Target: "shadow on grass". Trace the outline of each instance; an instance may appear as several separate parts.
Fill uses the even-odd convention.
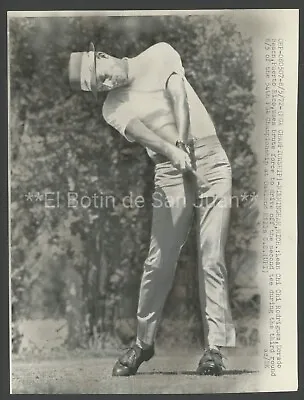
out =
[[[234,375],[251,374],[257,373],[260,371],[255,370],[251,370],[243,369],[239,370],[238,369],[234,370],[228,370],[224,371],[222,375]]]
[[[149,372],[137,372],[136,376],[137,375],[190,375],[197,375],[196,371],[151,371]],[[221,376],[230,375],[236,375],[251,374],[258,373],[258,371],[252,370],[243,369],[241,370],[227,370],[223,372]]]

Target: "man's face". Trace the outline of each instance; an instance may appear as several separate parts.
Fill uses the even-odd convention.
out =
[[[108,55],[102,52],[96,52],[96,71],[97,87],[97,91],[108,91],[121,86],[126,83],[126,75],[124,70],[120,66],[115,58]]]

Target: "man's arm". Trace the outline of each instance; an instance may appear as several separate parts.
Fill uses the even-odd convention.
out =
[[[167,91],[171,99],[177,128],[179,134],[179,138],[182,142],[186,143],[188,138],[190,118],[189,117],[189,110],[186,90],[184,81],[183,77],[179,74],[172,74],[169,78],[167,84]]]
[[[177,148],[177,147],[163,139],[157,135],[143,123],[139,119],[135,118],[128,123],[126,129],[127,133],[128,137],[129,137],[145,147],[147,147],[152,150],[165,156],[170,160],[175,167],[183,172],[191,168],[191,162],[190,158],[187,153]]]

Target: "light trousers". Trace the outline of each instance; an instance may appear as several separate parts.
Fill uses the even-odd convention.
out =
[[[193,217],[196,213],[197,234],[199,291],[204,335],[203,342],[205,347],[214,345],[228,347],[235,346],[235,331],[232,319],[228,296],[227,273],[224,254],[230,215],[231,201],[231,167],[225,152],[216,135],[200,139],[194,139],[193,146],[193,162],[198,174],[205,182],[198,180],[189,172],[183,175],[167,160],[162,156],[155,156],[155,189],[153,195],[153,211],[150,248],[145,263],[140,288],[137,316],[137,343],[143,347],[153,345],[165,302],[173,283],[178,259],[181,249],[185,242],[192,224]]]

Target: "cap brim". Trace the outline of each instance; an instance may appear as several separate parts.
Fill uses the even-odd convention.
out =
[[[95,47],[93,42],[90,42],[89,48],[89,52],[93,52],[94,54],[94,67],[92,71],[91,80],[91,90],[95,98],[97,98],[97,85],[96,68],[96,60],[95,51]]]

